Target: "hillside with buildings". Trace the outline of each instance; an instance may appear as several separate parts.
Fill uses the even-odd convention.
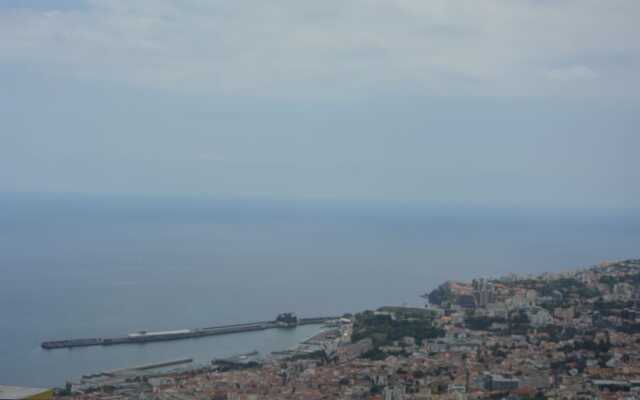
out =
[[[130,375],[91,387],[69,386],[59,397],[80,400],[154,399],[161,400],[337,399],[404,400],[574,399],[581,400],[610,399],[638,399],[640,394],[640,260],[627,260],[573,271],[529,276],[512,275],[493,279],[479,278],[469,282],[447,282],[429,294],[430,304],[424,308],[388,307],[362,312],[336,322],[335,326],[313,340],[313,346],[292,356],[262,358],[251,362],[219,363],[197,369],[169,372],[158,375]]]

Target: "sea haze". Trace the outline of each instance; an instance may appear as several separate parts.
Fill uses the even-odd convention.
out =
[[[286,310],[302,316],[334,315],[389,304],[422,304],[419,295],[446,280],[515,273],[536,273],[592,265],[601,261],[639,257],[640,215],[635,211],[610,213],[606,210],[513,209],[318,201],[270,201],[127,198],[88,196],[48,196],[0,194],[0,313],[3,323],[0,332],[0,384],[62,386],[65,380],[78,378],[81,374],[180,357],[193,357],[203,362],[212,358],[257,349],[264,352],[289,348],[315,331],[316,327],[259,332],[154,344],[48,351],[39,348],[40,341],[73,337],[122,335],[137,330],[165,330],[269,319]]]

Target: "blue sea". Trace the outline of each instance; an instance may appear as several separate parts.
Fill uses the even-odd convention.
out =
[[[41,341],[66,338],[123,335],[133,331],[181,329],[274,318],[279,312],[292,311],[301,316],[334,315],[387,305],[423,305],[420,295],[446,280],[517,273],[538,273],[592,265],[604,261],[640,257],[640,213],[636,211],[573,209],[500,208],[404,203],[371,203],[324,201],[224,200],[200,198],[168,198],[62,195],[2,194],[0,198],[0,384],[59,386],[84,374],[176,358],[193,357],[198,361],[255,350],[266,352],[290,348],[319,329],[311,326],[288,330],[274,330],[169,342],[47,351],[40,348]]]

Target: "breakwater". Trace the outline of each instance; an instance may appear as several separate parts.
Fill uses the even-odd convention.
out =
[[[279,316],[276,320],[237,324],[216,326],[201,328],[154,332],[143,331],[131,333],[126,336],[106,338],[101,337],[57,340],[42,342],[41,347],[48,350],[54,349],[80,347],[97,346],[105,346],[125,344],[137,344],[151,342],[175,340],[194,338],[217,335],[247,332],[278,328],[293,328],[300,325],[322,324],[334,320],[340,317],[334,317],[292,318],[289,314],[288,319],[284,320]]]
[[[179,359],[171,360],[160,362],[141,365],[132,367],[110,370],[94,374],[83,375],[82,377],[84,380],[100,378],[105,377],[115,377],[119,375],[127,374],[133,372],[137,372],[156,369],[161,368],[175,366],[194,362],[192,358],[183,358]]]

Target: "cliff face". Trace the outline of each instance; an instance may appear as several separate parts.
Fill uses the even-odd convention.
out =
[[[467,307],[472,306],[475,302],[473,293],[474,293],[472,285],[468,283],[451,281],[447,281],[435,289],[426,296],[432,304],[441,306],[444,303],[450,303],[459,305],[463,307]]]
[[[456,296],[452,288],[452,282],[449,281],[442,284],[435,289],[429,293],[427,297],[430,303],[436,305],[441,305],[445,302],[453,302]]]

